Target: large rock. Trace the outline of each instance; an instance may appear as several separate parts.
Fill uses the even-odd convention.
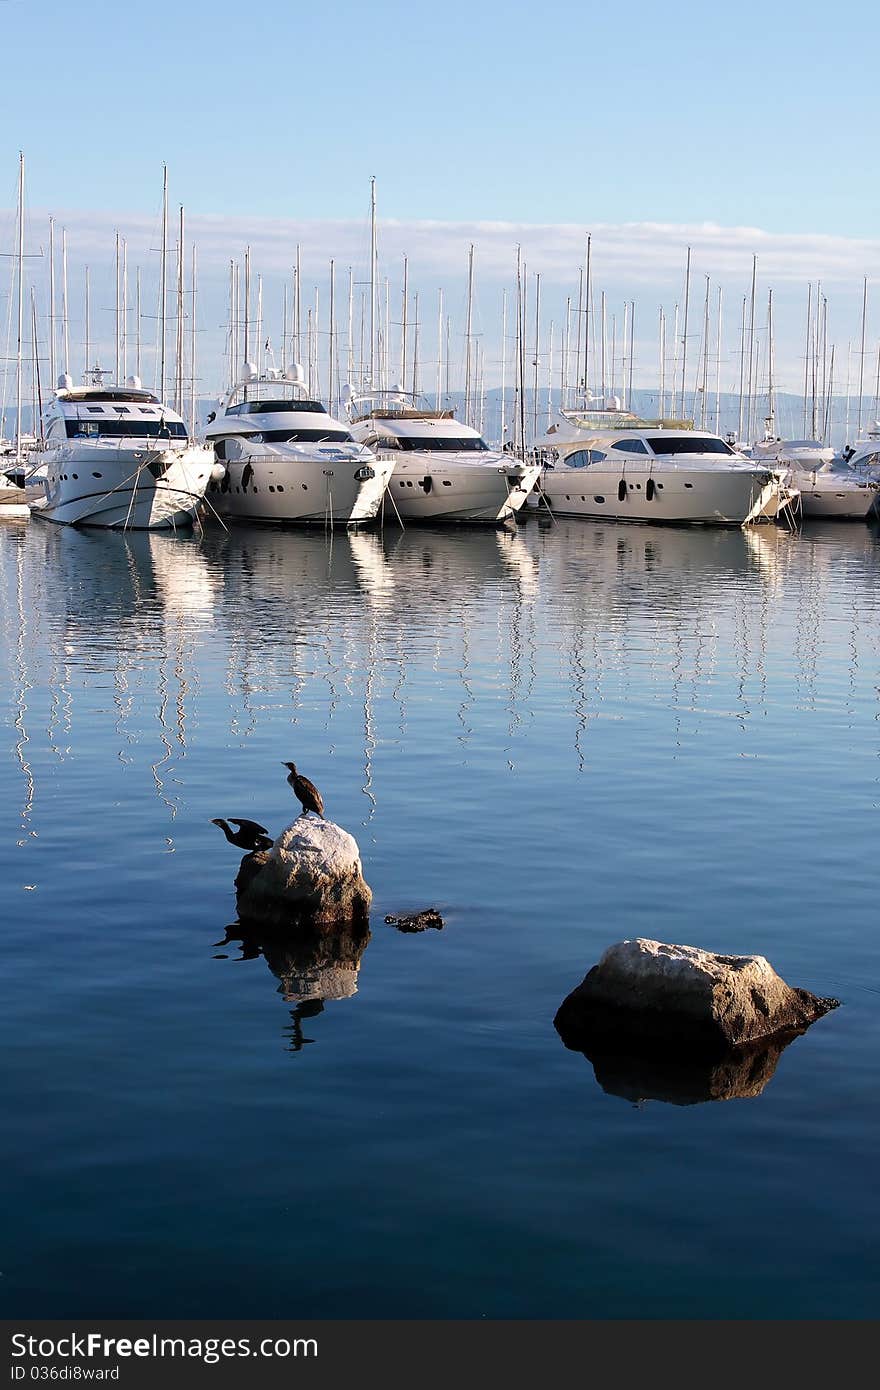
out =
[[[358,845],[350,834],[335,823],[303,815],[279,834],[271,849],[244,857],[236,881],[238,911],[242,922],[260,926],[280,926],[305,922],[316,926],[331,926],[366,920],[373,894],[363,877]]]
[[[763,956],[723,956],[686,945],[673,945],[641,938],[613,944],[558,1009],[554,1023],[567,1045],[582,1050],[598,1039],[656,1039],[667,1044],[700,1045],[721,1051],[783,1034],[801,1032],[839,1002],[787,985]]]

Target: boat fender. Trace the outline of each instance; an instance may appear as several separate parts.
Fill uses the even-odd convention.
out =
[[[647,501],[652,501],[655,494],[655,486],[653,478],[649,477],[646,484],[645,494]]]
[[[625,478],[621,478],[618,485],[618,500],[622,502],[627,499],[627,486]]]
[[[214,481],[220,481],[226,477],[227,471],[225,465],[221,462],[215,462],[210,471],[210,478]]]
[[[427,496],[432,490],[433,481],[431,476],[425,476],[419,483],[419,485]]]
[[[254,471],[251,464],[247,463],[242,471],[241,480],[241,485],[244,490],[249,486],[254,475]]]

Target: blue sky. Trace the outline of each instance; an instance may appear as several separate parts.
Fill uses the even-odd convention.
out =
[[[103,0],[0,0],[0,251],[12,251],[18,150],[27,156],[28,250],[45,254],[27,268],[43,336],[47,320],[47,213],[68,229],[72,342],[81,343],[84,267],[89,264],[92,288],[91,343],[106,362],[111,347],[114,233],[128,239],[130,267],[143,269],[146,338],[154,332],[162,163],[168,162],[172,221],[182,201],[199,256],[199,376],[206,394],[222,388],[227,264],[251,244],[253,272],[264,277],[265,324],[278,344],[282,292],[299,242],[303,248],[303,291],[326,316],[330,256],[343,285],[350,265],[359,284],[366,278],[370,176],[379,192],[381,276],[388,278],[393,337],[400,322],[401,257],[410,257],[410,289],[420,291],[421,347],[430,373],[440,289],[451,321],[451,351],[461,359],[467,246],[476,245],[476,321],[488,384],[499,380],[502,287],[512,292],[515,247],[523,246],[531,296],[541,273],[541,355],[547,362],[551,330],[558,360],[568,297],[575,297],[586,231],[594,235],[594,285],[621,326],[625,303],[637,301],[635,385],[656,380],[659,306],[671,322],[682,297],[686,247],[694,247],[689,355],[696,367],[706,275],[725,300],[720,367],[724,389],[733,389],[738,376],[742,302],[757,253],[756,328],[764,331],[768,289],[774,290],[777,384],[796,391],[803,376],[807,284],[822,281],[840,388],[846,359],[856,380],[862,278],[870,281],[865,379],[873,384],[880,310],[880,236],[877,226],[874,90],[870,61],[880,30],[876,7],[850,0],[829,6],[746,0],[719,10],[688,1],[610,5],[448,3],[420,9],[391,0],[307,8],[278,2],[196,5],[160,0],[136,9]],[[9,282],[0,262],[0,308],[9,333]]]
[[[836,5],[747,0],[709,6],[690,0],[591,4],[462,2],[416,7],[398,0],[306,6],[271,0],[203,5],[160,0],[130,8],[108,0],[6,0],[0,6],[3,60],[0,128],[7,169],[18,147],[27,152],[34,205],[138,210],[153,206],[155,173],[166,159],[193,213],[249,211],[262,216],[349,217],[362,215],[370,174],[380,179],[384,212],[391,217],[549,221],[714,221],[783,230],[872,233],[876,214],[874,81],[861,56],[877,50],[877,6],[846,0]]]

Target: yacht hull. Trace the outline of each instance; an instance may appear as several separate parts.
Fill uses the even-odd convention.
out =
[[[500,525],[512,518],[524,505],[540,474],[539,466],[505,467],[499,466],[476,467],[472,464],[457,466],[437,458],[423,457],[415,468],[397,464],[389,489],[389,496],[393,502],[392,512],[396,511],[402,521],[464,523],[484,525]]]
[[[878,492],[876,488],[865,485],[847,485],[850,480],[845,480],[843,485],[836,483],[830,486],[803,477],[798,480],[803,517],[809,519],[822,519],[866,521],[876,506]]]
[[[46,471],[45,496],[31,506],[31,515],[60,524],[118,529],[160,529],[190,525],[202,504],[215,462],[210,450],[195,448],[173,451],[147,451],[87,446],[54,451],[43,458]]]
[[[544,470],[539,486],[552,511],[558,515],[646,522],[741,526],[748,520],[774,519],[790,496],[769,480],[767,469],[671,468],[637,468],[628,458],[625,468],[604,469],[595,465],[585,468],[558,467]]]
[[[225,477],[211,482],[208,493],[211,508],[225,521],[265,522],[304,525],[361,525],[370,523],[377,517],[393,467],[393,463],[375,460],[365,467],[362,459],[342,460],[287,458],[278,450],[270,454],[249,453],[241,459],[225,462]],[[357,477],[366,472],[373,476]]]

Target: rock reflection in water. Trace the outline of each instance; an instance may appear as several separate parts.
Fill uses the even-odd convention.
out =
[[[356,993],[361,960],[371,934],[365,921],[323,930],[302,925],[289,931],[254,930],[237,922],[227,926],[225,938],[218,946],[239,943],[242,961],[261,957],[279,981],[278,992],[286,1003],[296,1005],[292,1011],[291,1050],[298,1051],[306,1043],[314,1040],[302,1036],[301,1019],[320,1015],[326,1002],[350,998]]]
[[[596,1082],[606,1094],[620,1097],[634,1104],[652,1100],[681,1106],[759,1096],[773,1078],[780,1055],[799,1033],[787,1033],[755,1045],[716,1052],[652,1047],[646,1043],[643,1049],[609,1045],[609,1041],[562,1038],[569,1050],[580,1051],[593,1066]]]

